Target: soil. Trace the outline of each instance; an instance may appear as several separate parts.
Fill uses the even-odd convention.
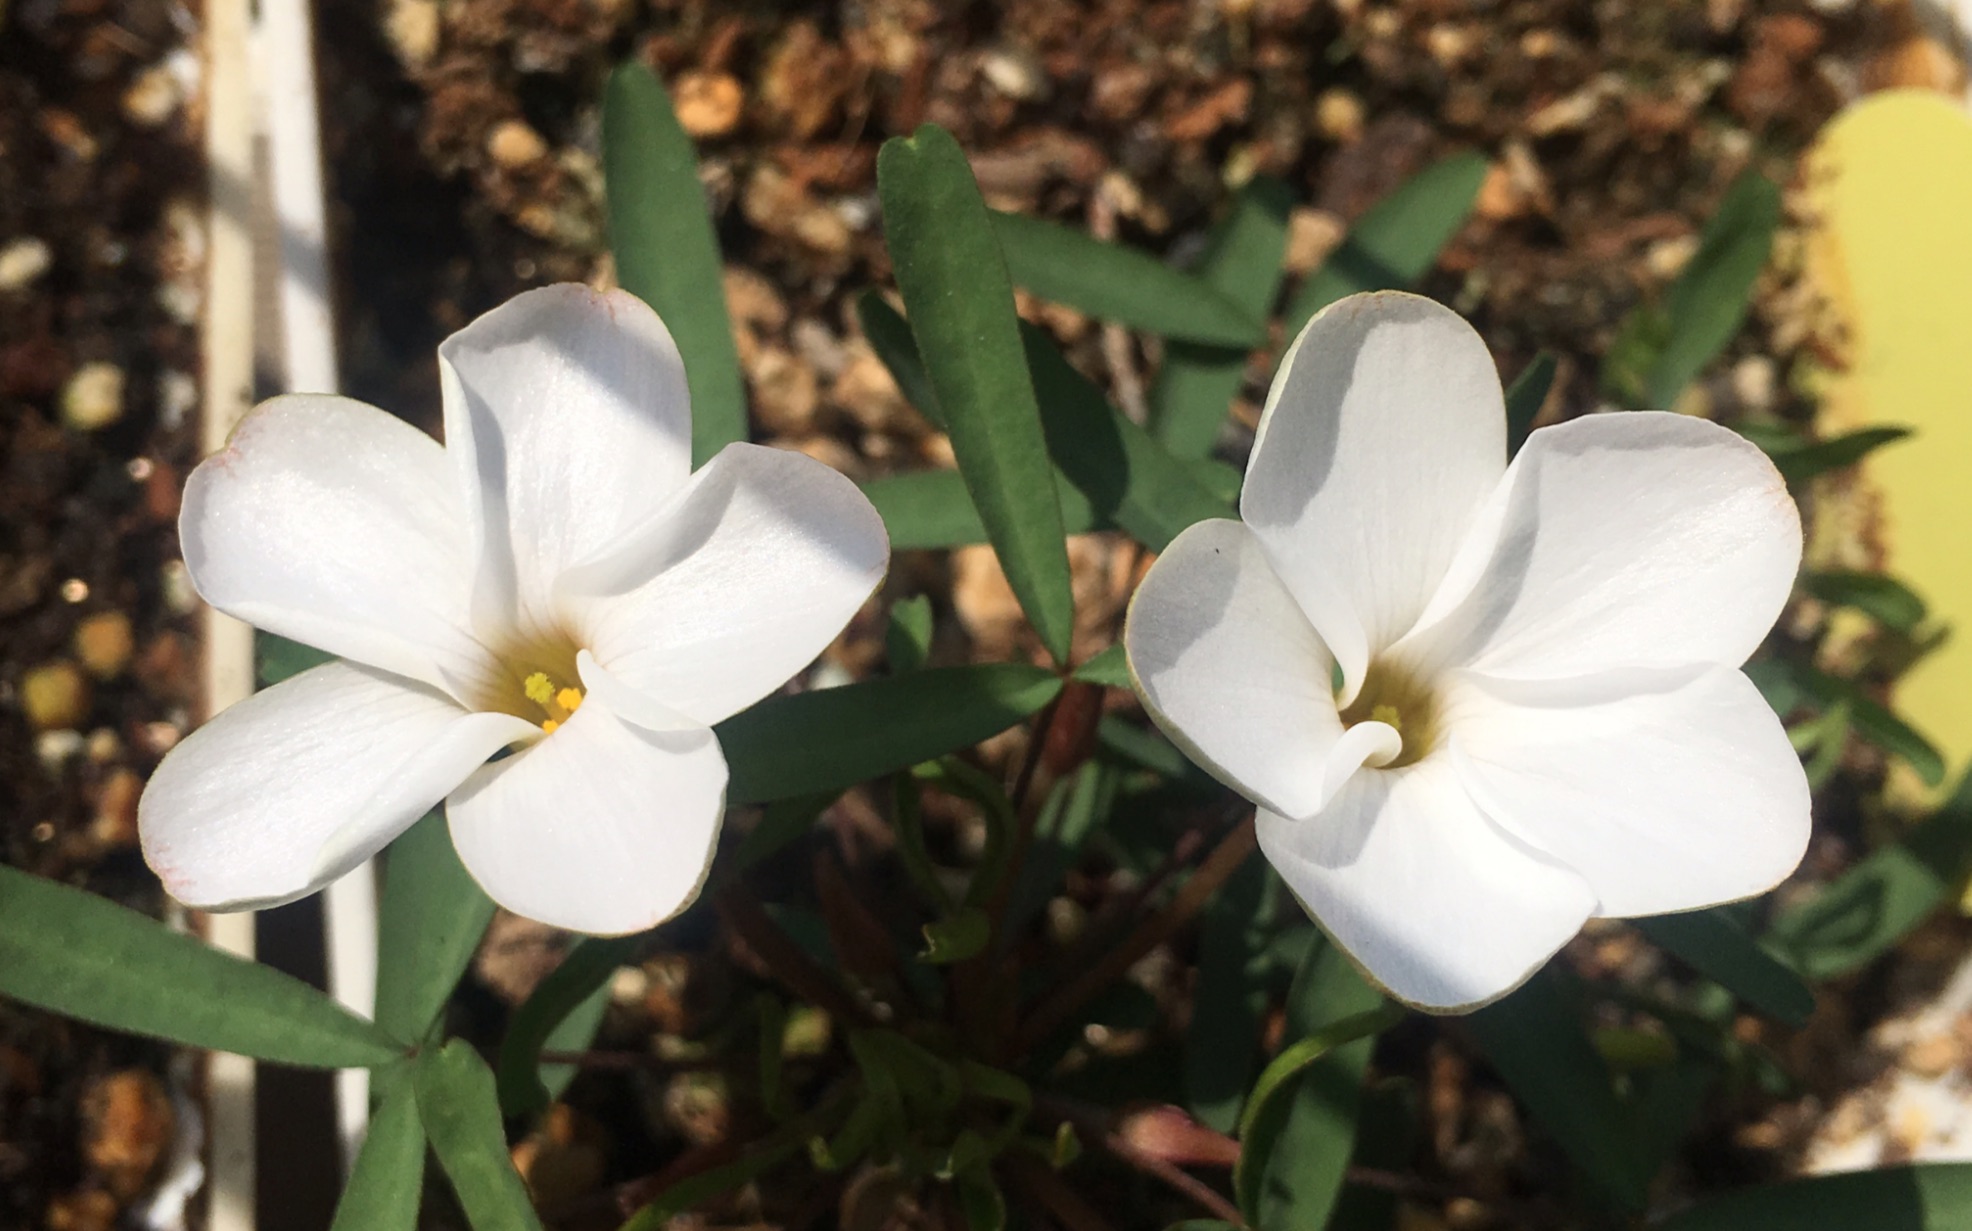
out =
[[[556,280],[611,282],[601,201],[598,98],[610,66],[632,55],[661,73],[701,151],[758,438],[799,448],[858,477],[950,463],[949,447],[902,398],[857,334],[850,297],[889,278],[873,182],[877,146],[928,121],[955,132],[992,204],[1036,212],[1187,262],[1241,183],[1265,173],[1295,190],[1290,270],[1305,275],[1372,202],[1438,156],[1475,147],[1493,162],[1475,214],[1422,288],[1470,315],[1510,374],[1543,348],[1562,358],[1547,420],[1596,405],[1600,360],[1626,313],[1669,285],[1730,181],[1751,166],[1792,184],[1795,155],[1842,103],[1883,84],[1942,84],[1955,69],[1895,3],[1743,0],[1642,4],[1608,0],[1321,0],[764,3],[760,0],[324,0],[318,30],[345,391],[437,429],[436,343],[520,289]],[[135,849],[134,802],[144,774],[184,731],[196,700],[193,602],[172,537],[179,483],[194,457],[201,198],[196,9],[165,0],[11,0],[0,54],[0,858],[157,914],[165,903]],[[0,1228],[110,1228],[155,1176],[169,1137],[166,1050],[0,1003]],[[557,1226],[609,1226],[620,1189],[751,1127],[714,1072],[682,1062],[589,1073],[517,1153]],[[1435,1113],[1416,1167],[1432,1181],[1403,1195],[1415,1227],[1490,1227],[1562,1181],[1457,1034],[1417,1021],[1391,1037],[1378,1066],[1426,1080]],[[657,955],[620,973],[601,1048],[688,1061],[750,1001],[759,971],[697,911]],[[1795,376],[1826,359],[1799,271],[1796,207],[1744,333],[1683,410],[1806,420]],[[945,658],[1004,657],[1023,643],[991,554],[968,551],[899,561],[888,596],[932,595]],[[1783,1170],[1812,1127],[1800,1101],[1744,1095],[1707,1115],[1705,1162],[1676,1169],[1682,1192],[1741,1183]],[[560,953],[561,938],[504,919],[456,1007],[459,1029],[485,1041]],[[1158,350],[1061,308],[1022,302],[1126,406],[1156,370]],[[1861,747],[1834,788],[1809,877],[1838,871],[1860,845],[1856,805],[1883,768]],[[713,1224],[826,1225],[842,1196],[766,1186]],[[1644,981],[1662,974],[1632,932],[1605,928],[1570,950],[1576,966]],[[1120,601],[1134,558],[1099,535],[1076,545],[1077,589]],[[1879,977],[1833,995],[1836,1039],[1854,1040],[1889,1000]],[[1220,454],[1242,462],[1271,362],[1255,361]],[[831,813],[838,851],[859,878],[869,804],[855,796]],[[1127,894],[1129,878],[1105,867],[1071,879],[1074,908],[1095,911]],[[867,670],[882,630],[872,617],[830,651],[836,668]],[[1182,1004],[1190,954],[1161,948],[1156,994]],[[1942,924],[1927,953],[1963,953],[1963,931]],[[1126,1176],[1100,1173],[1095,1188],[1135,1194]],[[811,870],[780,862],[768,874],[807,883]]]

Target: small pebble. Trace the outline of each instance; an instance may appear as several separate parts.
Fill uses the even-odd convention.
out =
[[[123,95],[122,105],[125,116],[133,123],[143,128],[156,128],[168,121],[184,101],[184,88],[179,76],[169,64],[161,63],[139,72]]]
[[[61,729],[41,733],[35,738],[35,756],[49,775],[59,775],[67,764],[84,751],[86,741],[78,731],[71,729]]]
[[[673,86],[674,108],[681,127],[694,138],[707,138],[727,135],[737,127],[742,113],[744,97],[740,82],[729,74],[694,71],[680,75]]]
[[[1315,121],[1317,130],[1327,139],[1343,144],[1351,144],[1361,138],[1366,122],[1366,108],[1360,97],[1353,92],[1340,87],[1330,87],[1318,97],[1315,104]]]
[[[985,52],[979,63],[980,73],[991,87],[1007,97],[1021,101],[1033,101],[1047,96],[1049,83],[1041,64],[1032,54],[1021,48],[1004,46]]]
[[[57,659],[29,670],[22,679],[19,692],[22,706],[29,723],[39,731],[77,728],[87,715],[90,703],[90,683],[79,666],[67,659]]]
[[[99,680],[110,680],[121,674],[130,662],[134,641],[129,617],[120,611],[106,611],[89,616],[79,623],[73,635],[73,648],[85,669]]]
[[[514,170],[537,163],[549,153],[548,142],[524,120],[508,119],[497,124],[488,135],[486,145],[488,155],[496,165],[509,170]]]
[[[384,22],[384,29],[398,57],[406,66],[416,68],[428,63],[437,52],[442,32],[441,12],[438,0],[391,0]]]
[[[52,265],[52,254],[48,245],[40,239],[32,236],[13,240],[0,249],[0,293],[11,292],[27,288],[42,276]]]
[[[108,362],[95,362],[84,365],[71,377],[63,391],[61,402],[63,421],[70,427],[80,431],[96,431],[115,423],[122,417],[124,410],[125,374],[122,368]]]

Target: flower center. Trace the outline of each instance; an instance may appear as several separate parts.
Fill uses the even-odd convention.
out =
[[[545,672],[537,671],[526,677],[522,687],[525,697],[547,715],[540,723],[544,731],[551,734],[579,708],[585,695],[579,687],[561,686]]]
[[[1366,721],[1382,722],[1397,731],[1403,745],[1399,754],[1382,768],[1401,768],[1421,759],[1435,747],[1438,731],[1438,699],[1430,688],[1407,668],[1387,662],[1372,662],[1358,695],[1340,714],[1345,729]]]

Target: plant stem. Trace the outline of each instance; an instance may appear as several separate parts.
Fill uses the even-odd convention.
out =
[[[874,1025],[874,1018],[837,983],[830,973],[809,958],[771,918],[758,900],[744,886],[735,884],[715,899],[715,909],[724,922],[786,988],[798,996],[821,1008],[839,1020],[860,1025]]]
[[[1029,1016],[1019,1032],[1017,1050],[1025,1053],[1064,1025],[1080,1009],[1156,947],[1178,932],[1225,883],[1257,846],[1254,819],[1250,815],[1228,833],[1164,909],[1145,919],[1124,941],[1093,966],[1045,998]]]

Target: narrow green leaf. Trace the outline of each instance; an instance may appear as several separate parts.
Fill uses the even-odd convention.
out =
[[[1127,658],[1121,642],[1110,646],[1083,663],[1074,673],[1073,678],[1081,682],[1114,688],[1131,688],[1132,684],[1128,669]]]
[[[691,144],[677,120],[661,82],[643,65],[628,61],[610,74],[603,110],[603,157],[611,242],[619,283],[659,312],[676,343],[685,365],[691,399],[694,466],[702,465],[727,444],[747,439],[746,397],[723,291],[722,262]]]
[[[618,1231],[666,1231],[674,1218],[754,1180],[810,1147],[811,1141],[822,1142],[815,1129],[820,1118],[812,1114],[791,1122],[746,1150],[738,1160],[692,1175],[669,1187],[636,1212]]]
[[[929,655],[933,631],[933,610],[928,596],[921,594],[893,604],[886,632],[886,656],[892,671],[901,674],[921,668]]]
[[[1833,1231],[1850,1228],[1871,1231],[1952,1231],[1972,1225],[1972,1163],[1932,1163],[1815,1177],[1732,1192],[1710,1199],[1658,1224],[1657,1231]]]
[[[944,427],[930,381],[918,352],[909,322],[888,303],[880,292],[871,287],[859,295],[856,304],[859,323],[873,351],[895,380],[904,399],[936,426]]]
[[[1625,1109],[1617,1102],[1608,1068],[1591,1041],[1578,1013],[1544,971],[1506,998],[1472,1013],[1465,1020],[1471,1035],[1507,1085],[1576,1165],[1611,1197],[1632,1209],[1642,1209],[1649,1176],[1643,1175]]]
[[[465,1041],[456,1039],[441,1047],[423,1051],[412,1069],[417,1105],[426,1134],[474,1231],[542,1231],[524,1183],[511,1162],[492,1072]]]
[[[293,677],[301,672],[334,660],[333,655],[274,634],[256,631],[254,639],[257,662],[257,677],[261,687],[268,687]]]
[[[1760,438],[1749,436],[1767,452],[1784,479],[1791,484],[1797,484],[1820,475],[1855,464],[1879,448],[1904,439],[1912,434],[1912,429],[1894,425],[1861,429],[1820,441],[1810,441],[1800,438]]]
[[[816,820],[839,796],[840,791],[825,791],[811,795],[773,801],[766,805],[759,820],[752,831],[746,834],[725,864],[722,875],[728,880],[769,857],[798,839],[812,828]]]
[[[1943,781],[1946,769],[1943,757],[1929,741],[1885,706],[1868,695],[1855,682],[1830,675],[1806,663],[1786,662],[1782,668],[1790,671],[1799,687],[1812,699],[1825,708],[1846,705],[1854,729],[1861,737],[1908,762],[1926,784],[1934,786]],[[1769,660],[1759,666],[1766,667],[1780,660]]]
[[[912,138],[886,141],[878,156],[878,182],[889,246],[913,335],[967,487],[1015,593],[1042,642],[1058,663],[1067,659],[1073,622],[1073,601],[1063,522],[1033,388],[1023,354],[1010,283],[987,211],[961,149],[947,132],[926,124]]]
[[[1488,168],[1485,158],[1475,152],[1454,154],[1422,170],[1373,206],[1357,222],[1342,243],[1308,279],[1295,296],[1286,315],[1287,335],[1294,338],[1319,310],[1355,292],[1409,288],[1434,267],[1440,252],[1466,221]]]
[[[1864,613],[1884,626],[1907,635],[1913,633],[1926,617],[1926,606],[1922,598],[1894,578],[1878,573],[1843,571],[1822,571],[1803,573],[1799,583],[1805,592],[1830,604],[1851,607]]]
[[[922,928],[925,946],[917,958],[928,964],[950,964],[966,960],[984,951],[992,933],[992,921],[984,910],[967,905],[948,917],[925,924]]]
[[[1541,351],[1526,366],[1505,393],[1508,446],[1509,457],[1516,453],[1533,430],[1533,425],[1550,392],[1558,368],[1558,360],[1552,352]]]
[[[1358,1139],[1351,1167],[1389,1174],[1402,1174],[1410,1169],[1420,1131],[1421,1119],[1418,1095],[1413,1083],[1405,1079],[1390,1077],[1365,1089],[1358,1119]],[[1391,1231],[1396,1226],[1398,1195],[1385,1188],[1346,1183],[1336,1202],[1326,1231]]]
[[[405,1049],[385,1031],[350,1012],[321,992],[275,969],[239,959],[89,893],[0,865],[0,994],[104,1027],[300,1067],[378,1067],[400,1060]]]
[[[1688,963],[1757,1010],[1787,1024],[1799,1027],[1814,1012],[1815,996],[1794,970],[1762,948],[1731,916],[1717,909],[1637,919],[1632,922],[1649,940]]]
[[[1664,307],[1669,332],[1650,367],[1642,388],[1644,407],[1669,408],[1690,382],[1731,342],[1746,317],[1755,281],[1768,259],[1781,214],[1781,195],[1778,186],[1755,171],[1747,171],[1732,186],[1702,232],[1699,249],[1673,286]]]
[[[1074,369],[1042,330],[1023,322],[1021,332],[1051,456],[1059,470],[1087,499],[1098,519],[1113,522],[1153,551],[1161,551],[1179,532],[1200,519],[1232,516],[1232,510],[1198,484],[1191,468],[1168,453],[1153,437],[1110,405],[1099,389]]]
[[[372,1118],[336,1210],[330,1231],[415,1231],[420,1210],[426,1150],[426,1143],[412,1082],[398,1081],[393,1084]]]
[[[552,1052],[580,1052],[591,1048],[611,1002],[611,985],[606,979],[559,1022],[544,1041],[542,1050]],[[549,1102],[559,1098],[580,1072],[578,1065],[541,1063],[538,1067],[539,1080]]]
[[[1200,1122],[1223,1133],[1237,1126],[1261,1042],[1260,1018],[1266,1002],[1264,985],[1256,978],[1272,930],[1259,918],[1269,871],[1262,861],[1249,859],[1207,904],[1201,926],[1197,979],[1183,1057],[1185,1089],[1190,1110]]]
[[[395,841],[388,850],[379,919],[376,1022],[396,1038],[425,1039],[471,959],[494,911],[494,905],[459,861],[442,811],[431,812]]]
[[[981,1165],[961,1172],[954,1178],[954,1190],[968,1231],[1004,1231],[1007,1221],[1007,1212],[1004,1197],[987,1167]]]
[[[1223,346],[1252,348],[1265,339],[1263,318],[1245,310],[1208,283],[1173,268],[1147,254],[1119,245],[1098,240],[1084,232],[1025,215],[992,211],[992,225],[1012,281],[1042,299],[1069,306],[1094,316],[1160,335]]]
[[[1681,1057],[1669,1066],[1652,1073],[1630,1075],[1633,1091],[1631,1100],[1642,1172],[1653,1175],[1676,1156],[1689,1137],[1721,1072],[1714,1061]]]
[[[1155,436],[1175,457],[1204,458],[1211,452],[1232,402],[1242,384],[1252,345],[1217,346],[1173,338],[1165,346],[1163,362],[1149,397],[1149,422]],[[1216,235],[1197,273],[1200,279],[1257,322],[1269,319],[1281,285],[1292,191],[1278,180],[1262,176],[1249,183]]]
[[[1778,914],[1767,937],[1807,978],[1817,982],[1854,972],[1883,954],[1933,912],[1954,899],[1972,865],[1972,774],[1965,776],[1947,802],[1903,838],[1870,854],[1807,900]]]
[[[822,690],[774,697],[719,725],[718,734],[730,766],[728,804],[754,803],[838,789],[975,745],[1041,709],[1060,691],[1062,681],[1049,670],[1024,664],[998,663],[931,669]]]
[[[1266,1066],[1247,1099],[1240,1124],[1241,1155],[1234,1172],[1234,1190],[1242,1210],[1257,1227],[1325,1226],[1338,1198],[1354,1146],[1363,1085],[1375,1035],[1400,1020],[1405,1012],[1367,984],[1337,946],[1321,942],[1310,949],[1297,972],[1287,1003],[1290,1036],[1300,1038]]]
[[[614,971],[634,958],[643,941],[639,936],[586,939],[578,940],[561,962],[536,988],[511,1017],[497,1057],[497,1087],[499,1104],[507,1115],[538,1114],[552,1101],[543,1079],[538,1057],[560,1025],[606,984]]]

